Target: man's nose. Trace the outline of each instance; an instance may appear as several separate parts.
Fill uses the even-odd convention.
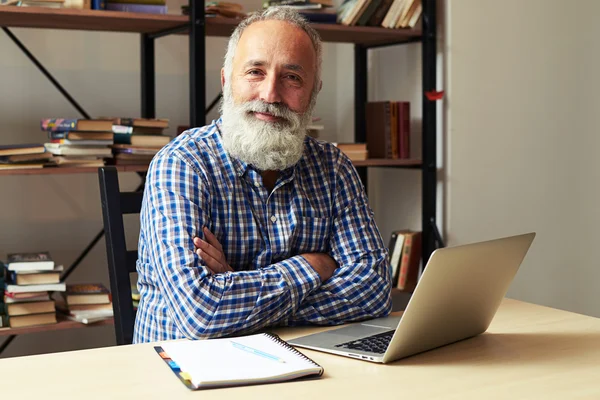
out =
[[[268,76],[263,80],[260,91],[260,99],[267,103],[280,103],[282,100],[279,87],[278,80],[275,76],[271,75],[272,76]]]

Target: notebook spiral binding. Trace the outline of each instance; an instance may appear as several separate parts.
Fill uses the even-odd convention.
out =
[[[322,368],[320,365],[310,358],[282,339],[275,333],[268,332],[264,335],[266,336],[291,352],[297,355],[317,367]],[[323,369],[319,375],[319,376],[323,374]]]

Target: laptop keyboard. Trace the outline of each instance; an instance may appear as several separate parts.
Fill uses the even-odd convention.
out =
[[[361,339],[339,344],[333,347],[337,347],[354,350],[360,350],[380,354],[384,354],[395,331],[391,330],[383,333],[370,336]]]

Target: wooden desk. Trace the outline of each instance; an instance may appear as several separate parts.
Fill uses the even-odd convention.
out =
[[[4,399],[56,398],[109,399],[169,399],[188,398],[225,400],[230,399],[369,399],[376,393],[387,399],[398,398],[425,399],[558,398],[600,398],[600,319],[506,299],[503,303],[488,332],[477,337],[386,365],[375,364],[307,350],[302,350],[326,369],[322,379],[202,391],[191,391],[184,387],[155,353],[150,344],[116,347],[4,359],[0,360],[1,393]],[[310,328],[280,330],[281,336],[287,339],[316,330]]]

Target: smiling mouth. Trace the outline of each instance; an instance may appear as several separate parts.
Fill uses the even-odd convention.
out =
[[[269,122],[275,122],[282,121],[283,119],[279,117],[272,115],[274,114],[259,112],[252,112],[253,115],[258,119]]]

